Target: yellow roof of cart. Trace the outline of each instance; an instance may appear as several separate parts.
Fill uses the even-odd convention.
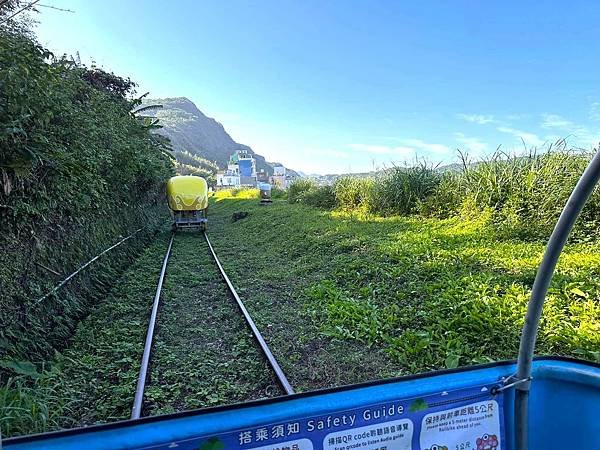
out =
[[[197,176],[174,176],[167,183],[167,198],[170,209],[175,211],[194,210],[200,210],[205,209],[208,205],[208,187],[205,179]]]

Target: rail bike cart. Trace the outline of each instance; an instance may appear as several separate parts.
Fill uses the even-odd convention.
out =
[[[173,222],[172,226],[173,230],[184,228],[197,228],[202,230],[206,229],[207,222],[208,200],[208,187],[205,179],[197,176],[174,176],[167,183],[167,196],[168,204],[172,214]]]
[[[583,174],[556,224],[534,283],[521,338],[518,360],[454,369],[311,392],[295,394],[270,353],[265,353],[282,387],[289,395],[246,403],[144,418],[51,433],[7,439],[4,443],[5,450],[145,449],[210,450],[240,449],[251,450],[496,450],[600,449],[600,365],[559,357],[533,358],[535,339],[545,297],[556,263],[576,218],[600,177],[600,151]],[[254,334],[260,345],[266,344],[258,332]],[[139,417],[134,406],[133,417]]]
[[[271,184],[267,183],[259,183],[258,188],[259,186],[260,198],[260,203],[263,204],[272,203],[272,199],[271,192],[272,189]]]

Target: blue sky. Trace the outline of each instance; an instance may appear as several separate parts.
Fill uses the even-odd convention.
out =
[[[140,93],[150,91],[152,97],[187,96],[206,114],[219,120],[237,141],[252,146],[255,151],[292,168],[315,173],[358,172],[388,165],[410,163],[417,157],[444,163],[456,161],[458,147],[477,159],[501,147],[508,151],[520,151],[524,144],[536,147],[566,136],[572,145],[588,148],[600,142],[600,1],[408,1],[327,0],[223,1],[47,0],[46,4],[74,10],[75,14],[42,8],[37,31],[40,42],[59,54],[79,52],[85,63],[93,59],[97,65],[138,81]]]

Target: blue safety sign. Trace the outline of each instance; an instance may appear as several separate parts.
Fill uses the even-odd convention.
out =
[[[344,410],[333,410],[317,416],[296,418],[279,423],[266,423],[253,427],[210,436],[205,436],[148,447],[148,449],[207,450],[374,450],[500,450],[504,448],[503,393],[494,393],[491,384],[415,398],[401,399]]]

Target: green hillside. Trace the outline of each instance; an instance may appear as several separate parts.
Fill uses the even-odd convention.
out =
[[[221,169],[226,168],[230,156],[237,150],[244,150],[253,155],[256,161],[256,167],[257,171],[263,170],[272,175],[274,164],[267,162],[265,158],[246,145],[236,143],[225,130],[222,124],[203,114],[193,102],[183,96],[175,98],[144,99],[144,105],[161,105],[162,107],[150,111],[147,113],[159,119],[162,127],[159,132],[170,139],[174,150],[181,152],[187,152],[217,164]]]

